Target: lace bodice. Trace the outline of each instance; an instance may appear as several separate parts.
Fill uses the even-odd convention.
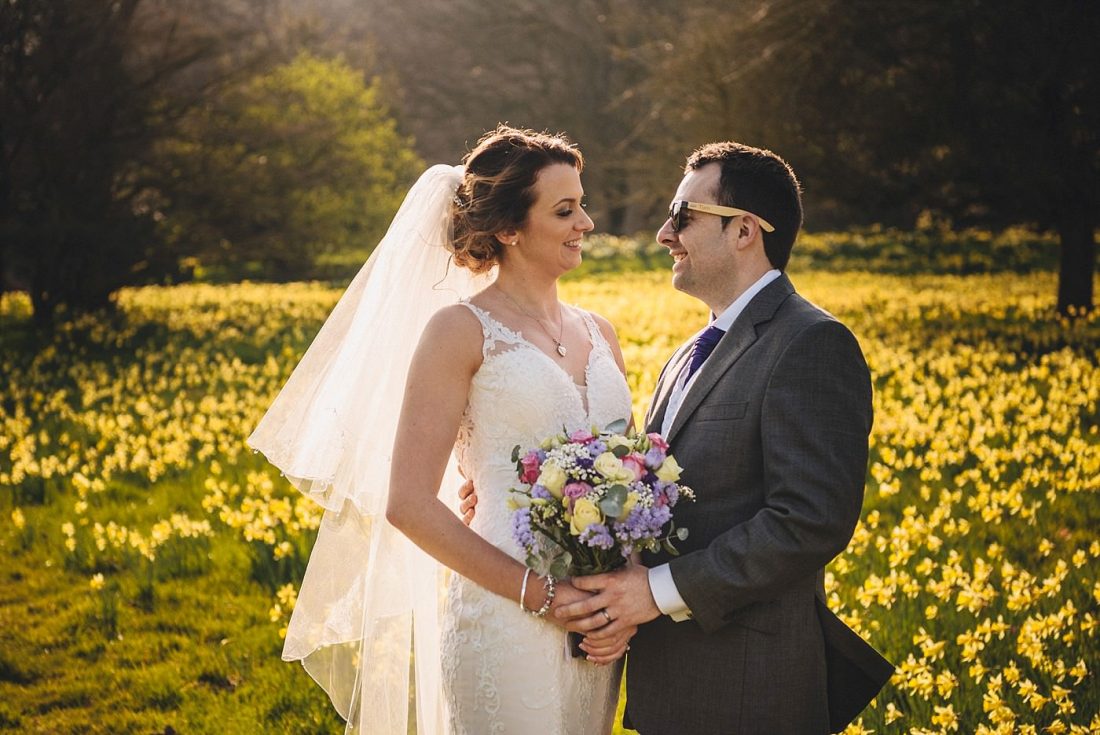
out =
[[[468,302],[463,302],[480,320],[484,337],[482,365],[473,378],[469,398],[456,443],[456,455],[462,468],[478,489],[479,503],[473,527],[479,534],[518,559],[525,558],[510,541],[511,525],[506,503],[508,489],[517,482],[511,456],[515,445],[524,450],[538,445],[543,439],[562,430],[607,426],[616,420],[630,420],[631,400],[629,389],[608,343],[589,313],[582,312],[591,345],[585,372],[586,386],[579,386],[553,358],[482,309]]]
[[[565,632],[551,622],[521,612],[515,599],[505,599],[457,575],[451,576],[441,644],[444,689],[448,708],[448,731],[454,735],[502,735],[537,732],[546,735],[605,735],[611,732],[619,687],[619,666],[598,667],[567,655]],[[508,490],[518,482],[511,456],[513,447],[530,448],[558,431],[606,425],[630,417],[631,395],[609,346],[590,314],[583,313],[591,347],[585,370],[586,386],[578,386],[554,359],[475,305],[462,301],[478,318],[483,330],[483,362],[473,378],[455,449],[460,466],[477,487],[478,503],[472,530],[521,562],[527,554],[512,540]]]

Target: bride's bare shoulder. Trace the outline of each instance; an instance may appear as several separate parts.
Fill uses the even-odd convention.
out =
[[[483,331],[479,319],[471,309],[462,304],[452,304],[439,309],[430,319],[421,338],[421,345],[430,345],[446,352],[457,359],[468,358],[472,361],[480,362],[482,353]]]
[[[471,332],[476,332],[480,334],[481,328],[480,321],[473,310],[463,303],[454,303],[438,309],[428,323],[440,327],[446,327]]]

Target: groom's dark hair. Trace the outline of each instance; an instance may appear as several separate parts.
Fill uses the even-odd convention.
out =
[[[771,151],[733,142],[718,142],[702,146],[688,157],[685,172],[696,170],[710,163],[718,163],[721,168],[719,187],[716,197],[718,204],[746,210],[764,219],[775,228],[774,232],[762,232],[765,252],[772,266],[780,270],[786,269],[793,245],[803,222],[801,187],[793,170],[787,162]],[[731,217],[722,217],[723,228],[731,221]]]

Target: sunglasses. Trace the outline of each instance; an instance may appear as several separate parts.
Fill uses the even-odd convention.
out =
[[[766,232],[774,232],[775,228],[768,222],[754,213],[741,209],[717,205],[680,200],[672,203],[668,213],[668,217],[673,232],[680,232],[684,224],[684,212],[690,210],[715,215],[729,217],[745,215],[752,215]]]

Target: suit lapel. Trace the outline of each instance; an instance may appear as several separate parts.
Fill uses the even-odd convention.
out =
[[[665,367],[660,378],[649,410],[645,420],[645,431],[650,432],[659,432],[662,425],[672,391],[687,359],[690,355],[694,340],[687,340],[674,354]]]
[[[718,381],[757,339],[757,325],[770,320],[786,298],[795,291],[788,277],[783,274],[765,287],[750,302],[718,344],[713,352],[700,369],[694,383],[684,397],[666,440],[671,442]]]

